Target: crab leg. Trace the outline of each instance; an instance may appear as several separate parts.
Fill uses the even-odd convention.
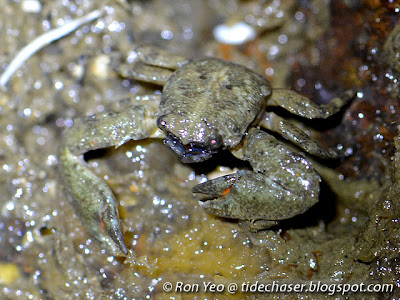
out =
[[[155,135],[158,130],[155,124],[156,120],[155,113],[151,110],[145,110],[143,106],[136,106],[119,113],[107,113],[76,119],[73,126],[65,131],[63,144],[60,148],[59,153],[60,172],[62,177],[63,183],[70,195],[72,205],[83,224],[90,234],[109,254],[118,255],[121,251],[127,255],[127,247],[124,241],[119,218],[118,205],[112,192],[105,181],[93,173],[82,159],[82,155],[90,150],[113,146],[118,147],[130,140],[139,140]]]
[[[251,129],[245,141],[242,159],[249,161],[254,171],[242,170],[236,173],[214,179],[198,185],[193,188],[193,192],[210,195],[214,199],[201,202],[201,205],[208,213],[227,218],[250,220],[249,226],[253,230],[263,229],[274,225],[277,221],[290,218],[306,211],[318,201],[320,178],[311,164],[300,155],[294,152],[290,148],[279,142],[271,135],[258,129]]]
[[[124,65],[119,68],[118,72],[122,77],[132,79],[164,86],[169,78],[173,73],[174,70],[186,63],[188,59],[182,56],[170,52],[162,48],[151,45],[140,45],[134,51],[137,56],[137,60],[131,65]]]
[[[150,83],[158,85],[163,86],[165,85],[168,79],[173,73],[173,71],[166,69],[158,67],[147,65],[139,61],[134,63],[134,65],[124,65],[119,68],[118,72],[122,77],[130,79],[138,80],[138,81]]]
[[[163,48],[159,47],[149,44],[144,44],[136,47],[135,51],[142,62],[146,64],[163,68],[174,70],[180,67],[184,64],[188,62],[188,59],[185,57],[169,51]]]
[[[315,141],[310,138],[305,132],[295,125],[295,123],[289,120],[285,120],[285,119],[271,112],[267,112],[269,113],[265,113],[263,120],[260,122],[260,126],[270,130],[277,133],[283,137],[299,147],[308,153],[317,157],[327,159],[333,159],[338,157],[340,155],[332,149],[327,149],[322,147]]]
[[[327,104],[323,105],[319,105],[313,102],[309,99],[299,94],[292,90],[278,89],[274,89],[272,94],[268,102],[268,106],[276,106],[281,107],[286,110],[293,114],[309,119],[321,118],[324,119],[329,117],[335,114],[345,105],[351,100],[355,97],[355,93],[350,90],[346,91],[341,97],[337,97],[333,99]]]

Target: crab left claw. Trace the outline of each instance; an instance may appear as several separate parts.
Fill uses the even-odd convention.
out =
[[[318,201],[320,177],[309,162],[283,144],[279,143],[273,136],[260,130],[251,130],[245,142],[243,159],[248,160],[253,168],[253,171],[247,170],[241,170],[236,173],[217,178],[195,186],[192,191],[208,195],[214,198],[199,203],[208,213],[222,217],[249,221],[249,228],[255,231],[265,229],[274,225],[281,220],[290,218],[305,212]]]

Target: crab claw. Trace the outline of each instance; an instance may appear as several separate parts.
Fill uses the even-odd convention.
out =
[[[306,160],[287,146],[277,141],[275,137],[263,131],[256,129],[251,129],[243,145],[244,151],[243,158],[249,162],[254,171],[242,170],[236,173],[211,180],[193,187],[193,192],[209,195],[214,199],[204,201],[200,204],[208,213],[227,218],[231,218],[248,221],[250,229],[257,231],[270,227],[281,220],[288,219],[303,213],[318,202],[320,177],[310,162]]]
[[[124,239],[119,219],[118,206],[112,192],[105,181],[98,177],[90,170],[81,163],[79,158],[72,154],[67,147],[61,149],[60,154],[60,161],[62,165],[61,172],[65,186],[70,196],[71,203],[80,220],[88,232],[100,245],[104,249],[109,253],[113,255],[127,254],[128,252]]]
[[[232,174],[216,178],[195,186],[191,192],[205,194],[216,199],[212,199],[203,201],[199,203],[205,211],[211,214],[226,218],[248,220],[257,216],[262,206],[266,206],[265,200],[258,197],[262,195],[263,183],[261,178],[263,175],[255,173],[251,171],[239,171],[235,174]]]
[[[231,174],[223,176],[205,182],[197,185],[196,186],[192,188],[192,192],[195,193],[199,193],[208,195],[214,197],[218,197],[220,196],[228,193],[231,187],[235,182],[236,180],[237,174]]]
[[[125,243],[121,227],[118,209],[118,205],[107,185],[107,190],[103,189],[106,187],[97,186],[99,193],[95,200],[87,198],[87,202],[88,206],[83,206],[83,202],[74,205],[75,211],[88,232],[100,245],[103,248],[109,253],[115,255],[120,255],[122,251],[127,256],[128,250]]]
[[[107,202],[106,209],[101,217],[101,223],[108,234],[108,237],[102,236],[105,241],[109,246],[113,248],[112,251],[114,254],[118,249],[127,255],[128,251],[127,247],[125,243],[121,228],[119,214],[117,208],[117,206]],[[110,237],[113,242],[112,244],[109,240]],[[115,250],[115,244],[119,248]]]
[[[317,197],[310,199],[301,192],[294,190],[289,190],[287,186],[283,185],[280,179],[268,175],[247,171],[238,171],[237,173],[217,178],[195,186],[192,190],[195,193],[200,193],[208,195],[215,198],[199,202],[203,209],[210,214],[222,217],[249,221],[249,225],[250,229],[256,231],[268,228],[277,224],[277,221],[290,218],[305,211],[311,206],[317,202]],[[319,188],[315,193],[318,195]],[[293,197],[296,192],[297,196]]]

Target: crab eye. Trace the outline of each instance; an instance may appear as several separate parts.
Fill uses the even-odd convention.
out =
[[[222,137],[220,134],[214,134],[216,135],[211,135],[208,140],[208,144],[211,150],[212,149],[217,149],[221,147],[223,142]]]
[[[160,116],[157,120],[157,125],[160,129],[164,129],[167,125],[167,122],[165,118],[165,115]]]

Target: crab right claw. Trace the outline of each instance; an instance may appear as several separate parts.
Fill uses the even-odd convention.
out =
[[[250,229],[255,230],[265,229],[274,225],[280,220],[291,218],[306,211],[318,201],[320,178],[312,166],[304,158],[276,140],[273,136],[260,130],[251,130],[244,146],[244,155],[243,159],[248,160],[253,168],[253,171],[247,170],[242,170],[237,173],[217,178],[198,185],[193,188],[193,192],[205,194],[215,198],[210,200],[206,200],[200,204],[208,213],[222,217],[249,221]]]
[[[59,158],[61,178],[75,212],[90,235],[107,253],[115,256],[128,254],[128,249],[125,243],[118,210],[118,204],[106,181],[94,173],[83,159],[83,154],[91,150],[113,146],[117,147],[132,139],[138,140],[152,136],[153,132],[148,124],[155,124],[155,117],[153,117],[152,111],[141,106],[136,106],[117,113],[102,113],[89,117],[85,117],[74,120],[74,125],[64,132],[64,142],[59,151]]]

